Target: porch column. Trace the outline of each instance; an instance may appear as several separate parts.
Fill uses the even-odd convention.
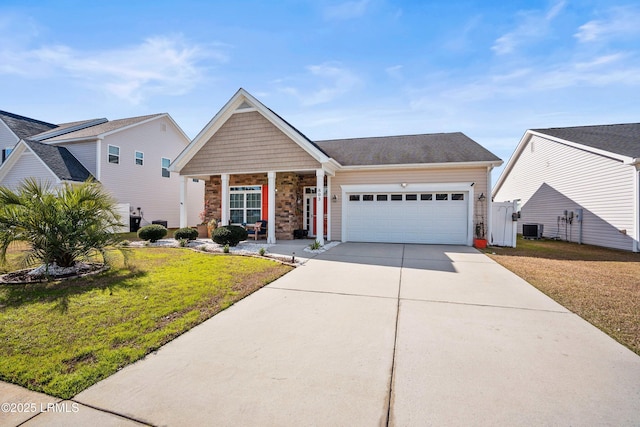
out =
[[[187,221],[188,223],[188,211],[187,207],[188,195],[188,185],[187,187],[188,179],[186,176],[180,176],[180,221],[179,219],[180,228],[184,228],[188,226]]]
[[[321,244],[319,245],[324,245],[324,178],[325,174],[323,169],[317,169],[316,172],[317,181],[316,196],[316,240]]]
[[[222,185],[221,194],[221,219],[222,225],[229,225],[229,174],[221,174],[221,187]]]
[[[276,243],[275,231],[276,211],[276,172],[268,172],[268,204],[267,243],[272,244]]]
[[[332,197],[331,176],[327,176],[327,192],[326,196],[327,200],[327,232],[326,230],[327,241],[331,241],[331,226],[332,222],[331,220],[332,204],[333,202]]]

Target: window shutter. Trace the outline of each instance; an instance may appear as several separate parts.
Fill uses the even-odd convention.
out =
[[[268,215],[268,185],[264,184],[262,187],[261,201],[262,207],[262,219],[267,219]]]

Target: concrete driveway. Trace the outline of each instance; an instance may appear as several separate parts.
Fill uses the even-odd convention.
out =
[[[245,426],[508,425],[640,425],[640,358],[485,256],[469,247],[375,244],[342,244],[312,259],[304,265],[199,326],[145,358],[79,394],[67,404],[70,411],[46,412],[28,420],[25,426],[76,425],[241,425]],[[4,414],[0,414],[0,424],[13,422]]]

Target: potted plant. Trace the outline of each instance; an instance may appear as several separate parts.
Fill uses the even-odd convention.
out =
[[[480,213],[479,214],[476,221],[475,230],[474,247],[481,249],[487,248],[487,241],[485,235],[485,225],[484,218],[485,208],[485,203],[486,198],[483,193],[478,197],[478,209],[475,211]]]
[[[475,232],[476,236],[474,239],[474,247],[481,249],[483,249],[487,247],[487,241],[485,237],[485,231],[484,222],[477,222],[475,228]]]
[[[209,237],[208,230],[208,226],[206,220],[206,211],[202,211],[199,215],[200,217],[201,223],[197,225],[198,235],[199,238],[205,238]]]

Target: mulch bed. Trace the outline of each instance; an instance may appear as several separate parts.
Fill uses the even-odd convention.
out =
[[[109,266],[102,263],[83,263],[77,267],[76,272],[59,275],[30,275],[29,273],[34,270],[33,268],[25,269],[12,272],[0,276],[0,283],[9,284],[21,284],[40,283],[55,280],[60,280],[76,278],[100,273],[109,269]]]

